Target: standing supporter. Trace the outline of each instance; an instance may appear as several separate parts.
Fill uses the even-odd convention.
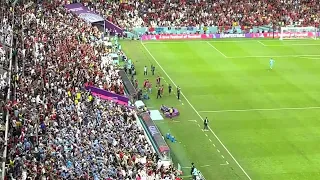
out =
[[[8,142],[8,179],[109,179],[113,180],[124,179],[153,179],[157,176],[165,176],[163,171],[158,171],[161,167],[157,167],[158,158],[147,141],[142,128],[138,126],[134,117],[134,110],[111,101],[106,101],[83,89],[85,85],[91,85],[120,94],[124,93],[123,83],[118,74],[108,50],[101,43],[101,34],[96,27],[86,23],[68,12],[62,7],[54,3],[52,4],[40,4],[23,9],[19,6],[16,13],[19,17],[23,16],[24,21],[19,23],[24,25],[24,38],[20,38],[18,43],[19,49],[17,56],[25,58],[18,62],[20,71],[16,79],[16,100],[6,106],[10,114],[10,134]],[[173,169],[168,169],[166,174],[175,177],[177,172]],[[156,166],[149,175],[150,166]]]

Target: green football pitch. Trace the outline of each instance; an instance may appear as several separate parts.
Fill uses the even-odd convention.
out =
[[[142,43],[138,41],[121,41],[123,49],[129,58],[133,60],[137,68],[139,85],[142,86],[143,80],[147,78],[153,82],[153,92],[150,100],[144,101],[150,109],[159,109],[161,104],[172,106],[180,110],[181,115],[171,120],[156,121],[161,133],[165,134],[169,132],[176,137],[177,143],[168,142],[171,149],[174,161],[181,164],[185,175],[189,175],[192,161],[208,180],[263,179],[275,179],[279,180],[296,179],[319,179],[320,173],[320,42],[316,40],[268,40],[228,39],[226,40],[198,41],[147,41]],[[158,74],[162,77],[162,82],[165,86],[165,95],[160,99],[156,99],[155,81]],[[170,97],[167,88],[170,83],[176,92],[175,86],[180,86],[182,91],[182,97],[179,102],[173,93]],[[210,131],[203,131],[203,120],[207,116],[209,120]],[[273,70],[269,70],[269,58],[275,59],[275,65]],[[150,70],[151,63],[156,66],[156,75],[152,76]],[[149,69],[149,76],[143,76],[143,68],[145,64]]]

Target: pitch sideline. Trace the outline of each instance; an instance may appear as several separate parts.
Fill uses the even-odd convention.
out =
[[[206,42],[213,43],[250,43],[255,42],[260,43],[257,41],[264,42],[278,42],[281,40],[277,39],[271,39],[251,40],[228,40],[222,39],[220,40],[183,40],[177,41],[173,40],[169,41],[150,41],[144,42],[146,41],[141,41],[141,43],[145,45],[148,44],[179,44],[191,42],[197,42],[208,43]],[[302,39],[296,40],[298,39],[294,39],[290,40],[286,40],[285,42],[296,42],[307,41],[311,39]],[[320,43],[318,44],[314,44],[316,45],[320,45]],[[265,44],[265,46],[269,46],[267,45]],[[290,45],[289,43],[288,45]]]
[[[230,156],[242,171],[246,176],[249,180],[253,180],[251,178],[248,174],[239,163],[230,152],[222,142],[219,138],[210,127],[208,127],[210,131],[215,137],[225,150]],[[160,68],[165,74],[175,87],[177,87],[177,86],[171,78],[166,72],[155,58],[142,42],[141,43],[141,44],[150,56],[157,64]],[[190,106],[194,111],[200,118],[203,122],[205,120],[202,117],[199,113],[190,102],[183,93],[182,91],[181,94]]]
[[[307,110],[316,109],[320,109],[320,107],[316,106],[314,107],[296,107],[280,108],[266,108],[262,109],[264,108],[258,109],[242,109],[226,110],[220,110],[204,111],[197,111],[200,113],[217,113],[234,112],[245,112],[262,111],[273,111],[290,110]]]

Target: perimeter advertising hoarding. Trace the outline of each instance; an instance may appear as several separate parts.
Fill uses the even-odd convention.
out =
[[[143,125],[150,139],[157,150],[165,160],[170,158],[170,150],[167,144],[163,138],[162,135],[156,125],[151,118],[149,114],[150,113],[141,113],[139,116],[142,120]]]
[[[209,39],[234,38],[280,38],[280,33],[249,33],[245,34],[177,34],[149,35],[143,35],[140,39],[144,41],[147,40],[172,40],[193,39]],[[314,32],[298,32],[294,33],[286,32],[288,33],[283,33],[283,37],[285,38],[292,37],[299,38],[299,37],[303,38],[310,37],[310,38],[315,37]],[[317,33],[317,36],[319,36],[319,33]]]

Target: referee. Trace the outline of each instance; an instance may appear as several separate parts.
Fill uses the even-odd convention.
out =
[[[207,116],[204,120],[204,131],[208,131],[208,119]]]
[[[177,88],[177,97],[179,101],[180,99],[180,97],[181,89],[178,85]]]

